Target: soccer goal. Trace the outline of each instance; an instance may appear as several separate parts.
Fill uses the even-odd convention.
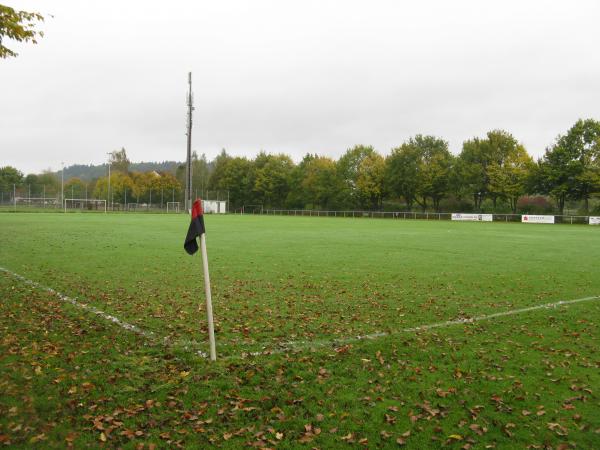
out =
[[[60,206],[60,201],[56,198],[52,198],[38,197],[40,198],[32,197],[16,197],[14,200],[14,204],[15,208],[23,206],[30,208],[40,208],[44,209],[59,208]]]
[[[87,199],[65,198],[64,201],[64,212],[71,211],[100,211],[107,212],[107,201],[103,199]]]
[[[167,213],[171,212],[174,213],[179,213],[180,211],[180,202],[167,202]]]

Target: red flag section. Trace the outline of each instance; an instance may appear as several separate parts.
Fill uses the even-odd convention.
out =
[[[192,212],[192,217],[184,243],[184,248],[188,254],[192,255],[198,251],[198,244],[196,239],[204,233],[205,233],[205,227],[203,217],[203,211],[201,201],[202,200],[198,199],[193,203]]]

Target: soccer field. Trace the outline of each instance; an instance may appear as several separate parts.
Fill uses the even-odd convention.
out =
[[[2,303],[0,430],[1,441],[24,446],[37,442],[41,445],[171,446],[202,447],[211,444],[234,448],[244,445],[287,448],[301,446],[327,448],[343,446],[427,448],[445,445],[466,448],[576,445],[583,448],[600,447],[600,330],[600,228],[587,226],[255,216],[206,216],[206,224],[219,361],[211,363],[201,356],[208,351],[200,256],[188,257],[182,247],[189,219],[186,215],[100,214],[4,214],[0,217],[0,284]]]

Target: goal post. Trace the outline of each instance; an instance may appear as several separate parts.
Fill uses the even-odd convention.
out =
[[[178,213],[180,212],[180,202],[167,202],[167,213],[171,212]]]
[[[100,211],[107,212],[107,201],[104,199],[86,199],[68,198],[64,198],[64,211],[66,214],[67,210],[90,211]]]

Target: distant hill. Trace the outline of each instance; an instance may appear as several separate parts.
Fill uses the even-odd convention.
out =
[[[106,176],[108,172],[107,164],[97,165],[88,165],[76,164],[66,167],[65,168],[64,173],[65,179],[76,177],[86,181],[90,181],[100,177]],[[166,172],[170,172],[174,174],[178,165],[183,164],[175,161],[164,161],[162,162],[147,162],[131,163],[129,169],[131,172],[145,172],[149,171]],[[57,175],[60,176],[60,171],[56,171]]]

